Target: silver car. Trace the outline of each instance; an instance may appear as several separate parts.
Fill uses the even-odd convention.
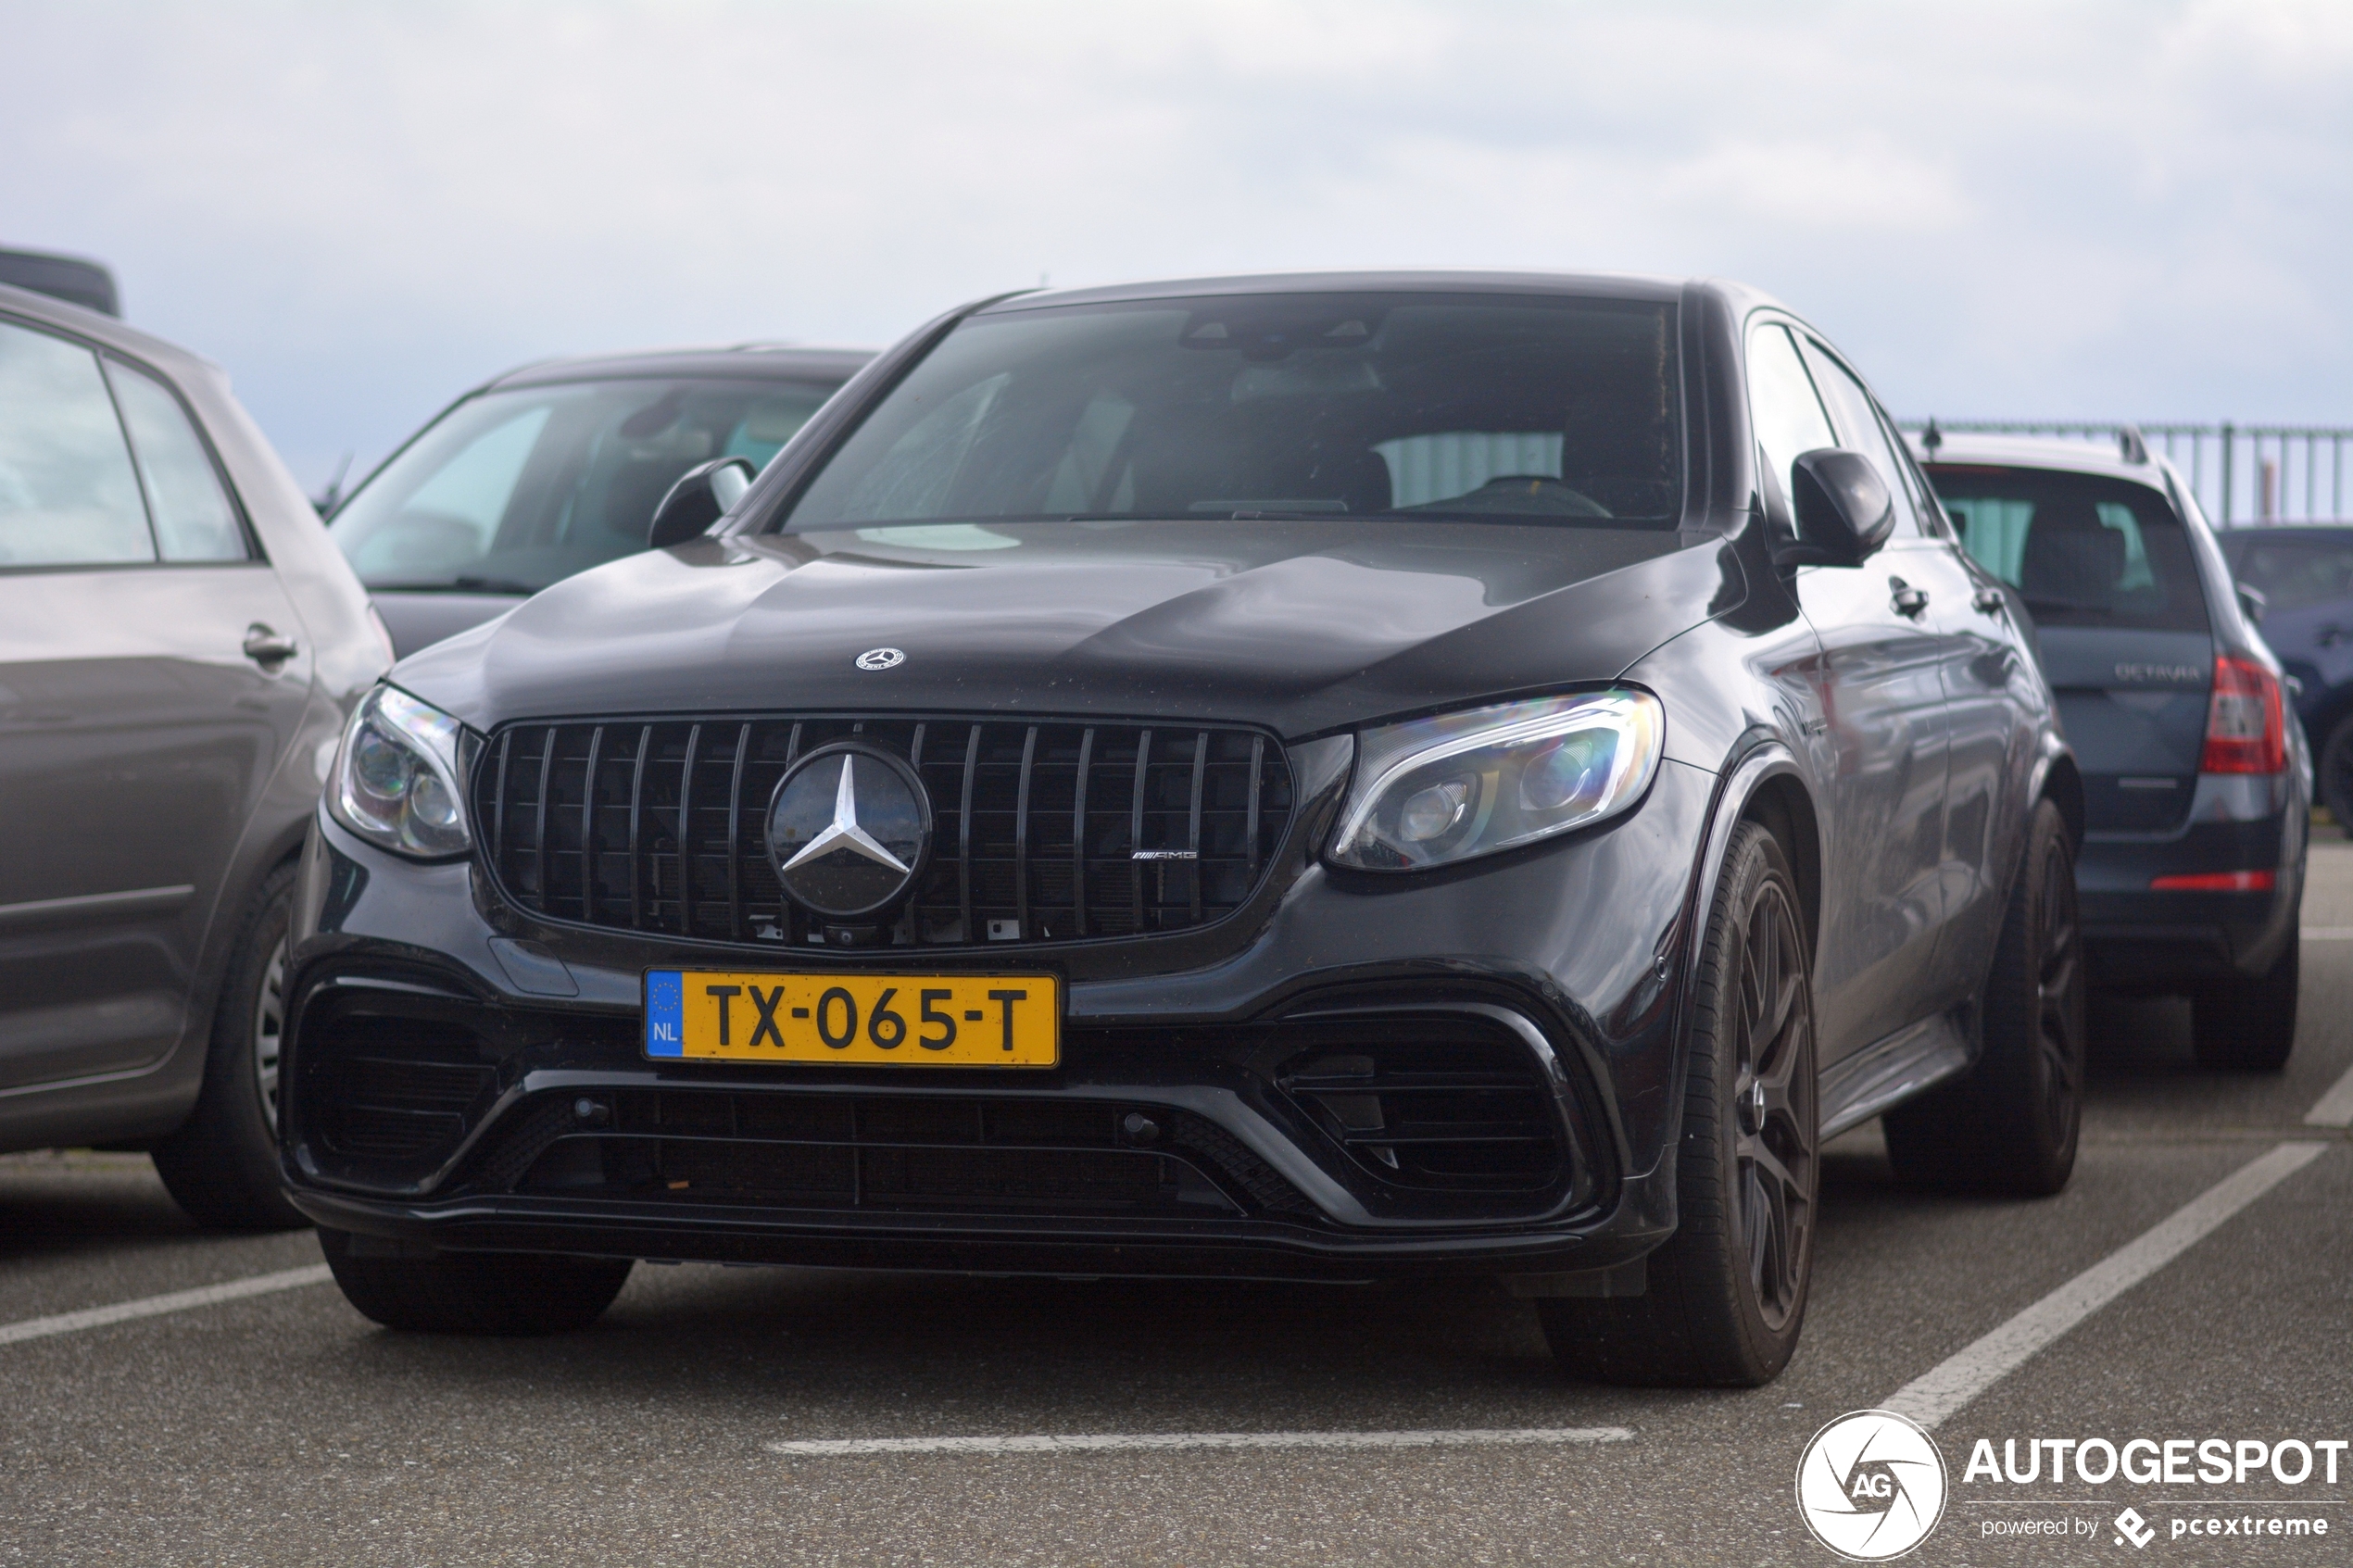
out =
[[[148,1148],[176,1200],[201,1223],[246,1229],[306,1223],[280,1194],[273,1147],[282,979],[296,859],[347,713],[390,662],[390,646],[360,584],[217,367],[94,311],[0,285],[0,1151],[90,1143]]]

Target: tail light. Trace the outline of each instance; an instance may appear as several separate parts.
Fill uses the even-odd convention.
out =
[[[2286,766],[2286,732],[2282,682],[2269,671],[2257,663],[2225,655],[2217,657],[2200,771],[2211,773],[2269,774],[2282,771]]]

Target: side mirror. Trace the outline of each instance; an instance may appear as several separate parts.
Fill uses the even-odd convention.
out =
[[[2234,584],[2235,593],[2242,611],[2250,623],[2260,624],[2268,610],[2268,596],[2249,584],[2239,583]]]
[[[709,460],[687,470],[668,492],[655,508],[648,537],[648,548],[664,548],[700,536],[748,492],[756,471],[749,459],[739,456]]]
[[[1793,463],[1793,498],[1798,537],[1774,551],[1777,565],[1858,566],[1890,539],[1895,521],[1893,498],[1876,466],[1863,453],[1843,448],[1818,448],[1800,455]]]

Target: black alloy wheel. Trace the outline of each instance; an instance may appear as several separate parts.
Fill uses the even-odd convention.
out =
[[[2085,1064],[2086,977],[2070,832],[2054,803],[2037,803],[1982,995],[1982,1044],[1971,1072],[1890,1111],[1882,1119],[1890,1160],[1900,1179],[1927,1189],[1987,1191],[2022,1197],[2056,1195],[2070,1178],[2080,1135]]]
[[[1817,1056],[1810,958],[1793,875],[1780,843],[1756,822],[1736,828],[1701,942],[1687,1028],[1683,1132],[1677,1153],[1678,1229],[1648,1260],[1645,1293],[1631,1298],[1540,1300],[1539,1317],[1558,1361],[1574,1375],[1619,1384],[1758,1386],[1779,1374],[1797,1343],[1809,1289],[1819,1187]]]
[[[198,1100],[185,1123],[151,1151],[157,1171],[178,1205],[200,1223],[211,1228],[248,1231],[296,1229],[311,1223],[289,1203],[283,1191],[275,1136],[280,1034],[296,867],[289,862],[271,872],[250,900],[222,977]]]
[[[1767,1327],[1780,1331],[1803,1306],[1818,1184],[1817,1098],[1809,1006],[1804,1005],[1806,967],[1795,911],[1782,885],[1766,880],[1749,911],[1738,989],[1740,1010],[1734,1036],[1737,1065],[1733,1098],[1738,1134],[1734,1146],[1741,1202],[1741,1228],[1748,1243],[1750,1283]]]

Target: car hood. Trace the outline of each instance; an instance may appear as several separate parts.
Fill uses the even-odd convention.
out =
[[[1258,721],[1293,739],[1383,716],[1568,683],[1613,678],[1659,643],[1738,600],[1739,571],[1728,549],[1680,546],[1675,533],[1557,526],[1338,519],[1289,521],[935,525],[710,539],[623,558],[554,585],[502,618],[404,660],[392,679],[481,730],[515,719],[791,709],[995,712]],[[859,656],[884,647],[904,655],[887,669],[861,668]]]

